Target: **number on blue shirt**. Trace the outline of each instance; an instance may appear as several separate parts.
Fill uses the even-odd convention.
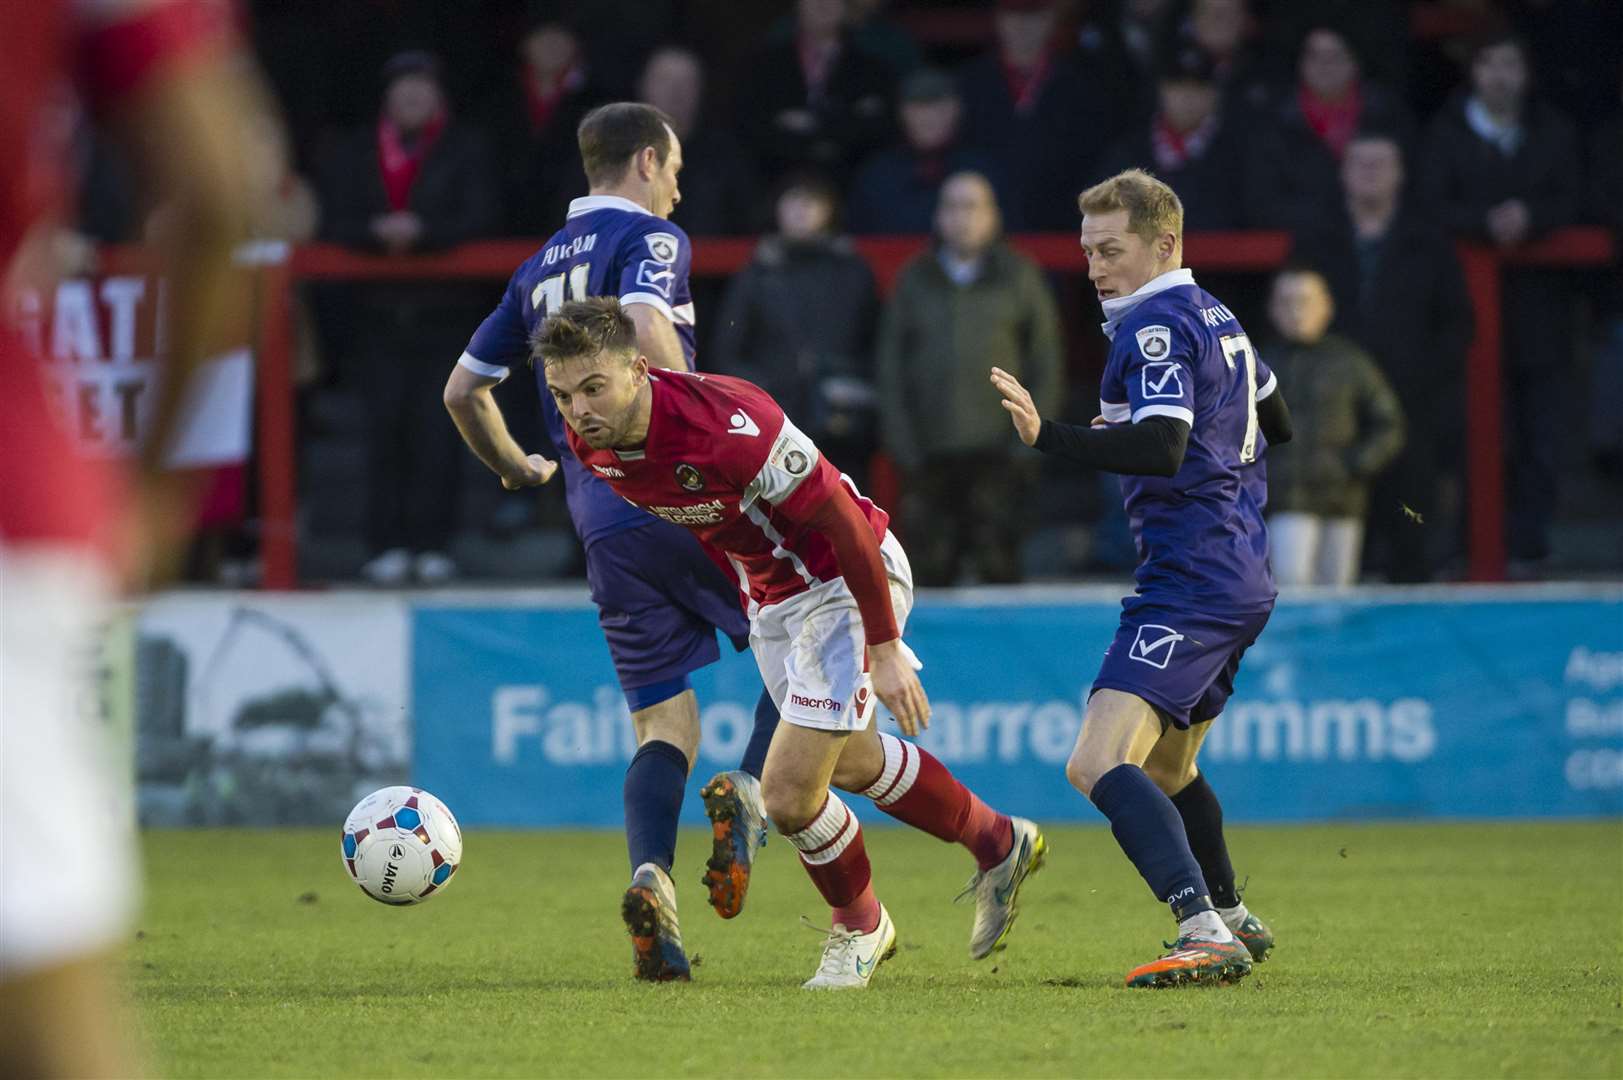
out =
[[[590,272],[590,263],[581,263],[570,268],[567,273],[567,297],[564,273],[554,274],[542,280],[532,294],[532,303],[542,316],[557,310],[566,300],[575,301],[586,299]]]
[[[1258,433],[1256,359],[1248,335],[1242,333],[1222,336],[1220,340],[1225,359],[1231,371],[1237,370],[1236,355],[1243,357],[1246,380],[1246,428],[1239,456],[1240,464],[1248,464],[1256,461]]]

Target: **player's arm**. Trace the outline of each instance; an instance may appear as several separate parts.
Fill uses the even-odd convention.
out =
[[[785,418],[763,461],[755,458],[749,466],[758,470],[744,485],[746,499],[755,498],[770,504],[793,522],[821,533],[832,547],[838,567],[857,604],[864,629],[870,673],[876,693],[910,737],[928,725],[929,705],[907,650],[903,648],[877,536],[835,468],[821,456],[814,443]],[[760,411],[778,411],[768,401]]]
[[[1293,425],[1291,415],[1286,403],[1282,389],[1278,387],[1277,380],[1272,380],[1274,385],[1272,390],[1264,396],[1260,394],[1257,403],[1257,418],[1260,429],[1270,445],[1280,445],[1290,442],[1293,436]]]
[[[501,478],[504,487],[512,491],[549,482],[558,465],[540,454],[527,454],[512,437],[493,395],[493,388],[502,381],[500,377],[479,373],[460,363],[454,367],[446,385],[443,400],[464,441],[480,460]]]
[[[688,365],[680,340],[670,319],[656,307],[647,303],[630,303],[624,308],[637,328],[638,349],[646,356],[651,367],[688,371]]]
[[[1090,428],[1042,418],[1026,388],[1014,376],[994,366],[990,379],[1003,397],[1002,406],[1009,413],[1022,442],[1039,450],[1064,457],[1089,467],[1122,475],[1175,476],[1186,453],[1190,425],[1178,417],[1150,416],[1129,424],[1105,424],[1100,419]]]

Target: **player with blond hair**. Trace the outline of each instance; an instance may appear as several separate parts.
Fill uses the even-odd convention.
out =
[[[1239,979],[1274,945],[1271,931],[1240,902],[1223,833],[1221,807],[1195,762],[1202,740],[1228,701],[1241,658],[1267,623],[1275,598],[1264,518],[1266,445],[1290,439],[1290,421],[1280,388],[1231,310],[1199,287],[1182,263],[1183,207],[1172,188],[1142,170],[1128,170],[1081,193],[1081,243],[1106,319],[1102,329],[1112,343],[1101,385],[1100,415],[1086,428],[1043,419],[1018,379],[995,367],[990,377],[1025,444],[1120,476],[1124,502],[1140,557],[1136,592],[1124,600],[1120,626],[1090,692],[1081,733],[1066,767],[1067,778],[1109,818],[1117,841],[1159,899],[1169,904],[1180,930],[1171,952],[1128,973],[1129,987]]]

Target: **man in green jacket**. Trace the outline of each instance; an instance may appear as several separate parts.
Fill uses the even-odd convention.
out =
[[[937,244],[904,267],[881,323],[877,363],[884,444],[905,475],[902,526],[919,585],[950,585],[971,566],[981,582],[1004,583],[1020,580],[1020,538],[1035,472],[1032,463],[1012,452],[1018,444],[1000,410],[985,408],[983,383],[988,365],[1016,374],[1044,414],[1058,412],[1063,383],[1059,322],[1053,298],[1038,266],[1001,241],[1000,213],[990,183],[980,174],[963,171],[943,183],[936,214]]]
[[[1352,341],[1326,332],[1335,309],[1324,277],[1312,270],[1290,267],[1275,277],[1268,311],[1277,339],[1261,351],[1282,386],[1290,388],[1296,435],[1289,445],[1271,447],[1268,453],[1270,558],[1275,579],[1278,585],[1350,585],[1358,576],[1370,481],[1398,455],[1404,443],[1404,419],[1398,399],[1373,359]]]

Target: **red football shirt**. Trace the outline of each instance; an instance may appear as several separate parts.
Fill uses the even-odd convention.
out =
[[[0,5],[0,72],[5,72],[5,91],[0,96],[0,271],[11,264],[31,227],[60,213],[66,147],[52,143],[51,96],[75,81],[89,103],[103,109],[142,91],[155,79],[213,51],[228,41],[225,5],[194,0],[78,0],[19,0]],[[0,541],[85,543],[102,537],[114,510],[116,489],[107,466],[84,459],[52,413],[40,360],[4,322],[0,326]]]
[[[568,443],[581,462],[626,500],[669,522],[691,529],[706,545],[722,554],[738,574],[752,612],[841,577],[832,543],[804,522],[844,484],[880,541],[887,534],[888,514],[858,492],[853,483],[827,461],[766,392],[746,381],[730,377],[661,370],[650,374],[652,406],[646,443],[637,450],[592,449],[571,428]]]

